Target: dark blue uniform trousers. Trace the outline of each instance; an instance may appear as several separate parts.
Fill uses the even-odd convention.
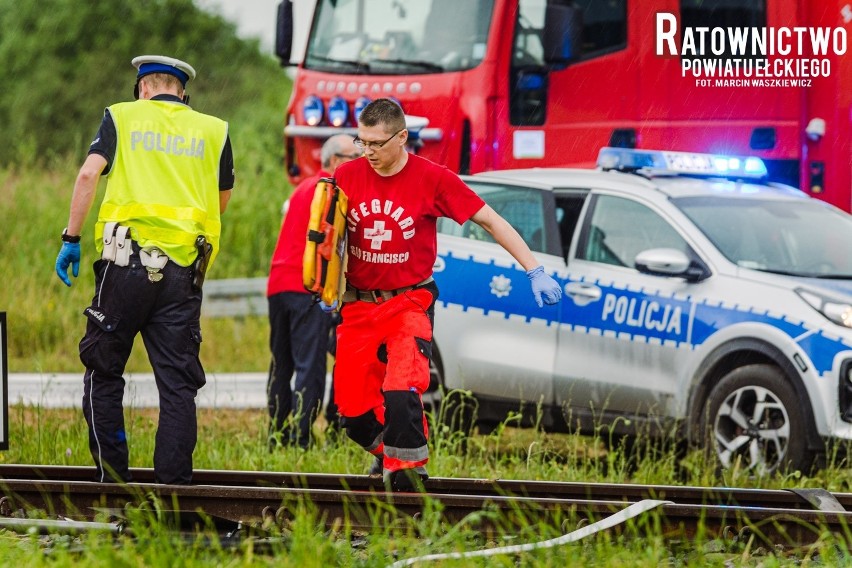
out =
[[[85,367],[83,409],[89,428],[89,445],[97,470],[96,481],[129,481],[127,436],[123,416],[124,372],[136,335],[141,332],[159,393],[159,417],[153,462],[156,482],[172,484],[189,484],[192,477],[192,455],[197,441],[196,391],[205,384],[205,374],[199,359],[201,338],[200,323],[201,293],[193,290],[191,284],[191,268],[180,266],[170,261],[161,271],[163,278],[157,282],[150,282],[146,268],[141,266],[136,244],[128,266],[120,267],[111,262],[100,260],[94,263],[96,286],[92,304],[84,312],[88,319],[86,333],[80,343],[80,358]]]
[[[305,448],[311,443],[311,426],[319,413],[325,388],[328,338],[332,322],[331,315],[324,313],[309,293],[283,292],[269,296],[270,346],[272,357],[267,388],[271,442],[279,435],[283,443],[293,443]],[[292,388],[290,382],[295,371],[295,380]]]

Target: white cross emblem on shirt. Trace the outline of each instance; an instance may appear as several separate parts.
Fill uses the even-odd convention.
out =
[[[376,220],[372,229],[368,228],[364,229],[364,238],[367,240],[371,240],[371,249],[380,250],[382,246],[382,242],[391,240],[392,232],[391,230],[385,230],[385,222],[380,220]]]

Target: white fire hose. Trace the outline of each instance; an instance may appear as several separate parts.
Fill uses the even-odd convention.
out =
[[[613,527],[653,509],[666,504],[672,504],[672,501],[650,499],[646,499],[635,503],[597,522],[556,538],[539,542],[466,552],[457,552],[433,554],[405,559],[395,562],[388,568],[399,568],[421,562],[452,559],[462,559],[478,557],[487,557],[505,554],[513,554],[555,547],[575,542],[596,533]]]

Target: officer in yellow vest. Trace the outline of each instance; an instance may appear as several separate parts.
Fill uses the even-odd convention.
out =
[[[187,62],[164,56],[139,56],[131,61],[138,71],[135,92],[136,101],[114,104],[105,110],[103,121],[76,179],[67,227],[62,233],[63,244],[56,261],[56,273],[70,287],[69,265],[75,278],[79,274],[81,229],[92,205],[100,176],[107,176],[106,192],[98,214],[94,238],[100,257],[94,264],[96,286],[92,304],[83,311],[88,319],[86,333],[80,343],[80,359],[85,366],[83,410],[89,429],[89,445],[97,470],[96,481],[130,481],[127,442],[123,416],[124,370],[136,335],[141,332],[160,395],[160,410],[153,464],[158,483],[190,484],[197,433],[195,396],[206,380],[199,358],[201,291],[204,275],[219,251],[220,215],[225,210],[234,184],[233,159],[226,121],[190,109],[184,87],[197,73]]]

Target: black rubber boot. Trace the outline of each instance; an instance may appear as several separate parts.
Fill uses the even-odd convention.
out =
[[[411,469],[405,469],[391,472],[389,483],[391,492],[411,492],[426,493],[424,482],[428,479],[428,475],[419,473]]]
[[[377,455],[370,466],[367,474],[371,477],[382,477],[383,473],[383,456]]]

